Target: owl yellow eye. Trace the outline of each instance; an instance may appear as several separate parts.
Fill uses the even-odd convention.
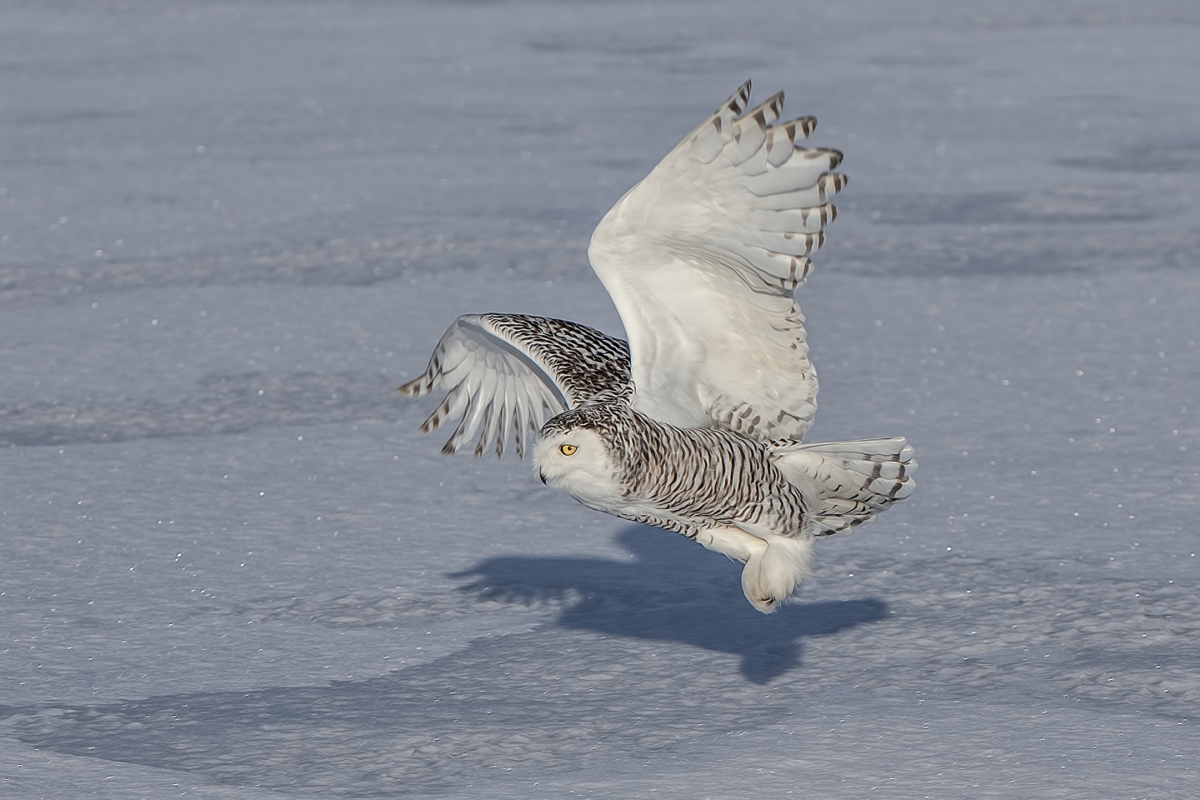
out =
[[[574,454],[577,450],[577,446],[570,444],[564,444],[559,447],[560,452],[565,456],[570,456]]]

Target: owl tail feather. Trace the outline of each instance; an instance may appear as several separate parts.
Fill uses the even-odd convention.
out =
[[[801,492],[805,499],[806,511],[803,533],[812,536],[823,536],[844,532],[872,518],[895,502],[906,498],[916,488],[911,474],[917,467],[913,449],[903,437],[807,444],[782,440],[772,444],[770,456],[775,465]]]

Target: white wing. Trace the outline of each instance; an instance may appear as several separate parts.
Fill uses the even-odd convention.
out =
[[[797,148],[794,140],[807,136],[816,124],[811,117],[775,124],[782,111],[782,92],[739,117],[749,96],[749,82],[685,139],[605,215],[592,236],[588,257],[612,297],[629,337],[637,409],[654,418],[683,427],[721,427],[764,440],[802,437],[814,419],[817,378],[808,359],[803,317],[791,294],[811,269],[808,254],[823,242],[823,226],[834,218],[835,208],[825,200],[846,185],[845,176],[830,172],[843,158],[838,150]]]
[[[547,418],[587,402],[608,399],[629,399],[632,393],[627,344],[579,323],[522,315],[488,314],[461,316],[449,327],[436,347],[425,373],[397,390],[415,398],[438,388],[447,389],[447,396],[420,428],[424,434],[437,429],[447,418],[462,415],[457,428],[442,450],[451,455],[479,432],[474,453],[478,457],[490,446],[501,457],[511,434],[515,440],[518,457],[524,458],[527,434],[537,431]]]

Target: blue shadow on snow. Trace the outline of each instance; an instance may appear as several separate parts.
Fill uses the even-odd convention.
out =
[[[651,640],[672,641],[741,656],[740,672],[750,681],[761,684],[800,666],[804,637],[827,635],[886,617],[887,604],[878,598],[814,602],[793,602],[769,617],[756,611],[745,601],[740,588],[740,566],[673,533],[641,525],[624,530],[617,539],[632,554],[629,560],[527,556],[509,556],[488,559],[452,577],[473,579],[462,590],[478,594],[483,599],[513,602],[559,599],[569,602],[557,623],[566,628]]]

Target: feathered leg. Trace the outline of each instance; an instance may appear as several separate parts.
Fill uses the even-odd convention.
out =
[[[770,535],[765,541],[761,540],[765,546],[753,554],[746,563],[741,580],[744,594],[751,604],[762,613],[773,613],[793,593],[800,582],[810,574],[812,539],[805,535],[794,537]]]
[[[692,538],[707,549],[724,554],[731,559],[745,564],[757,553],[765,551],[765,542],[759,537],[750,534],[735,527],[723,526],[702,529]]]

